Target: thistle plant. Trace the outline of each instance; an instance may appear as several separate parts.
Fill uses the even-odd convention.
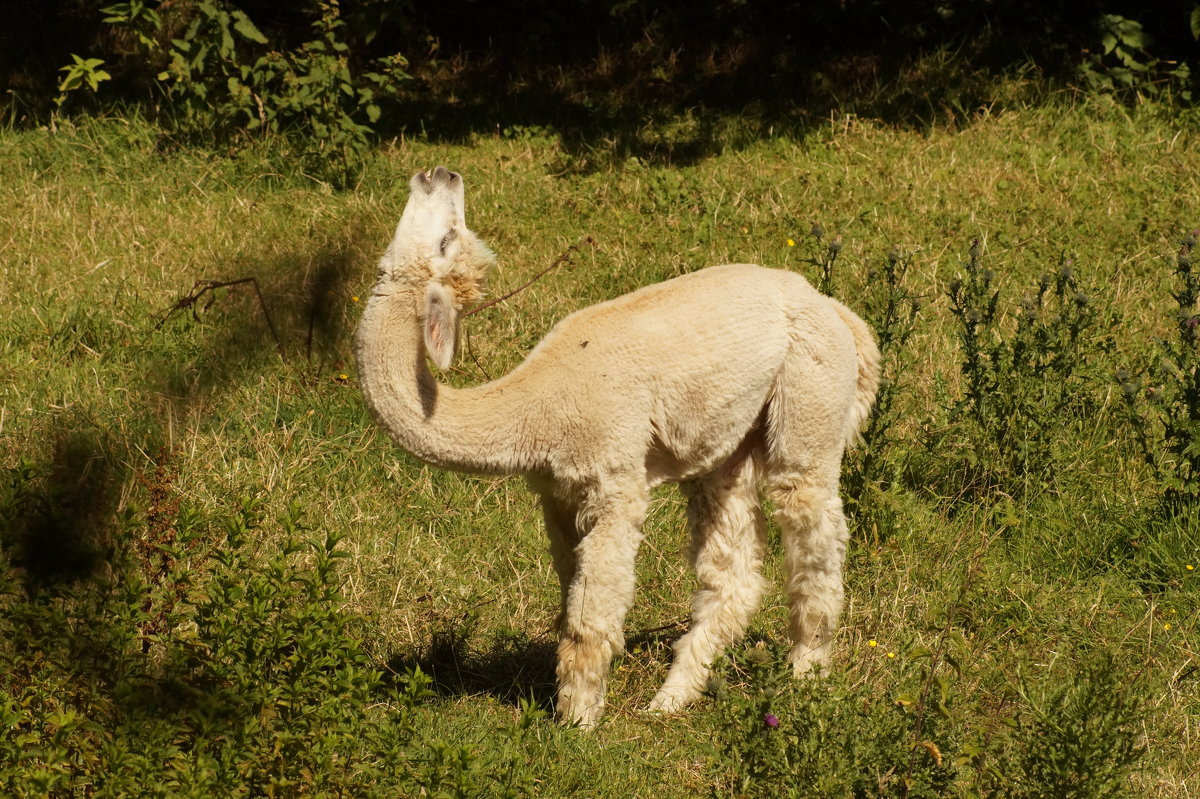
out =
[[[833,268],[842,250],[842,235],[837,235],[826,244],[825,239],[826,233],[819,223],[814,223],[810,231],[811,236],[815,245],[813,255],[806,261],[818,270],[816,285],[819,291],[825,294],[831,294],[833,286]]]
[[[950,426],[970,441],[963,456],[977,488],[1021,494],[1043,483],[1058,455],[1054,446],[1065,420],[1093,413],[1097,408],[1089,378],[1098,353],[1111,349],[1110,325],[1101,324],[1101,312],[1092,296],[1080,287],[1071,258],[1063,256],[1056,271],[1042,274],[1035,290],[1024,294],[1014,324],[1002,312],[994,271],[981,266],[979,241],[974,240],[964,265],[965,275],[950,282],[948,293],[961,347],[961,370],[965,380],[962,395],[949,410]]]
[[[1200,276],[1193,270],[1192,251],[1196,244],[1198,231],[1192,230],[1181,242],[1175,260],[1176,288],[1170,293],[1175,302],[1173,337],[1156,339],[1159,359],[1140,375],[1117,372],[1134,433],[1144,459],[1162,487],[1162,498],[1169,509],[1178,510],[1195,505],[1200,498]]]
[[[882,376],[873,411],[862,434],[862,443],[850,462],[845,481],[845,495],[853,512],[860,518],[871,515],[877,508],[877,492],[869,489],[886,485],[888,472],[892,464],[888,459],[891,429],[898,416],[894,404],[904,389],[900,381],[911,359],[907,345],[916,329],[922,302],[906,280],[912,257],[893,247],[881,266],[869,270],[862,301],[864,317],[875,333],[881,356]]]
[[[988,795],[1012,799],[1053,796],[1100,798],[1128,796],[1128,779],[1146,752],[1139,742],[1140,723],[1144,714],[1145,688],[1116,668],[1110,655],[1103,655],[1090,663],[1083,664],[1073,675],[1073,679],[1052,688],[1033,687],[1021,676],[1015,687],[1021,709],[1013,720],[1010,739],[990,775],[992,783]]]

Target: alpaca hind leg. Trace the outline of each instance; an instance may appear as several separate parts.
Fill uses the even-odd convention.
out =
[[[572,504],[561,501],[548,492],[540,494],[544,520],[549,539],[552,562],[560,584],[560,609],[553,628],[560,631],[565,618],[568,593],[577,569],[576,550],[580,541],[579,531],[576,522],[577,508]]]
[[[585,502],[576,521],[583,534],[575,552],[576,565],[573,579],[567,592],[558,650],[558,697],[556,711],[560,718],[586,727],[594,725],[603,712],[608,669],[613,655],[624,647],[623,624],[634,597],[635,581],[635,558],[642,536],[641,526],[647,503],[646,491],[642,489]]]
[[[842,575],[848,534],[834,473],[833,478],[814,481],[804,477],[771,480],[768,491],[776,506],[775,516],[781,529],[784,554],[785,585],[790,607],[789,633],[793,645],[789,657],[797,676],[826,667],[830,659],[832,644],[842,609],[844,592]]]
[[[751,616],[758,608],[764,589],[761,568],[766,547],[764,518],[758,498],[753,459],[747,459],[710,477],[682,486],[688,496],[688,519],[692,532],[692,560],[700,585],[693,599],[692,629],[675,644],[673,664],[664,684],[649,706],[652,711],[673,712],[699,697],[709,677],[711,663],[723,648],[740,639]]]

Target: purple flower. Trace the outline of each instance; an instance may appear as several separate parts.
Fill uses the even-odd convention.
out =
[[[767,728],[774,729],[779,726],[779,718],[773,714],[768,712],[769,713],[764,714],[763,720],[764,724]]]

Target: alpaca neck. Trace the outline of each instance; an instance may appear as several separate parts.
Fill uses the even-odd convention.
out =
[[[501,474],[525,471],[518,434],[529,411],[516,391],[504,391],[504,379],[475,388],[457,389],[437,383],[427,366],[421,324],[417,316],[417,298],[413,289],[396,287],[391,293],[375,294],[368,303],[358,329],[356,345],[360,383],[368,408],[376,419],[405,450],[425,462],[449,469]]]

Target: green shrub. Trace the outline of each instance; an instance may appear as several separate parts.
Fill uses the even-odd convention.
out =
[[[468,748],[418,734],[415,716],[430,696],[429,679],[417,669],[387,680],[362,644],[362,624],[344,608],[340,563],[346,556],[337,534],[312,532],[294,506],[275,524],[265,525],[253,500],[223,519],[207,522],[179,503],[168,467],[146,479],[154,499],[147,511],[123,513],[112,539],[120,544],[110,562],[87,579],[61,584],[37,583],[9,558],[10,539],[0,551],[0,792],[6,796],[369,796],[424,792],[436,796],[524,795],[531,780],[521,761],[522,737],[539,713],[528,707],[517,725],[499,732],[510,741],[481,757]],[[8,473],[0,499],[0,517],[9,531],[40,504],[39,469],[27,463]]]
[[[1144,691],[1116,668],[1110,656],[1102,656],[1080,668],[1066,681],[1056,681],[1057,688],[1035,688],[1022,679],[1016,687],[1023,704],[1011,727],[1011,737],[997,767],[991,772],[991,795],[1008,799],[1031,799],[1035,797],[1076,797],[1080,799],[1103,799],[1128,795],[1127,781],[1146,751],[1138,744]]]
[[[372,71],[356,71],[352,62],[343,19],[336,0],[318,2],[320,16],[312,22],[313,39],[293,48],[274,46],[244,11],[223,0],[199,0],[186,6],[183,18],[165,20],[156,8],[138,0],[107,6],[105,23],[132,32],[144,57],[162,65],[156,84],[167,104],[163,119],[174,133],[207,141],[214,137],[236,142],[241,136],[288,135],[293,144],[281,152],[291,169],[303,171],[339,187],[351,184],[359,173],[370,142],[369,136],[381,113],[380,100],[393,95],[409,76],[404,70],[407,62],[399,53],[377,60]]]
[[[1150,53],[1154,39],[1138,21],[1115,14],[1106,13],[1099,15],[1095,23],[1101,52],[1087,52],[1078,68],[1083,85],[1090,90],[1102,92],[1159,95],[1175,94],[1186,102],[1192,101],[1193,81],[1187,61],[1163,61]],[[1197,32],[1197,12],[1195,8],[1189,16],[1194,37]],[[1181,13],[1177,19],[1180,26],[1186,23]]]
[[[711,690],[718,701],[715,711],[720,732],[714,759],[726,778],[719,794],[752,797],[930,797],[944,795],[956,778],[954,735],[948,722],[953,688],[945,676],[917,657],[891,659],[897,691],[883,695],[865,683],[853,684],[842,674],[805,680],[794,680],[782,645],[742,646],[729,661],[719,665]]]

